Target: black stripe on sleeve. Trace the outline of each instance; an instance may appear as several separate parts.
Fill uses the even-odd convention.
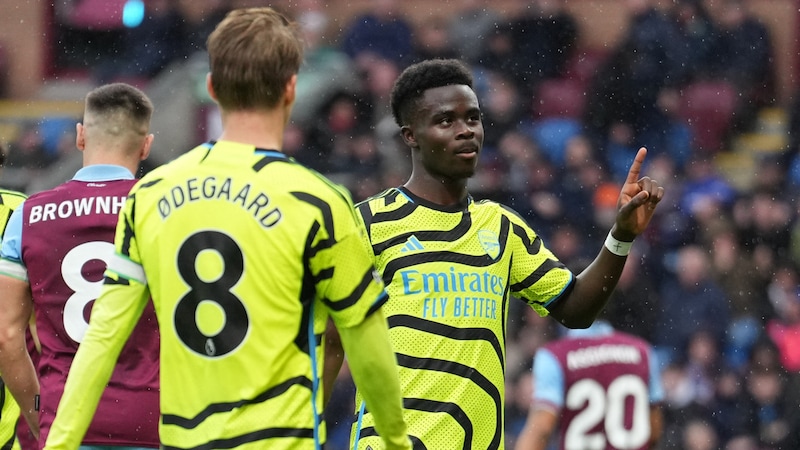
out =
[[[373,216],[370,208],[368,203],[364,202],[356,206],[356,209],[360,215],[364,223],[367,235],[371,242],[371,230],[370,226],[372,222]]]
[[[3,235],[4,233],[12,212],[13,211],[7,208],[3,208],[5,213],[5,217],[3,217],[0,221],[0,239]],[[0,199],[2,198],[0,195]]]
[[[121,247],[120,252],[128,258],[130,255],[130,249],[131,241],[136,237],[133,228],[133,223],[135,216],[135,194],[130,194],[128,198],[127,202],[131,202],[129,210],[130,210],[130,217],[126,218],[123,214],[123,227],[124,227]]]
[[[370,267],[367,272],[363,274],[359,283],[355,288],[350,295],[345,298],[334,301],[323,297],[322,302],[333,311],[340,311],[352,306],[361,298],[363,297],[364,293],[374,280],[372,267]]]
[[[318,251],[327,248],[332,247],[336,241],[333,216],[331,208],[329,204],[320,198],[305,192],[300,192],[296,191],[291,193],[293,195],[299,200],[303,201],[316,207],[320,210],[323,220],[323,224],[322,225],[328,234],[328,238],[319,242],[314,250]]]
[[[523,280],[517,283],[514,283],[511,287],[512,292],[518,292],[531,286],[537,282],[549,272],[555,269],[566,268],[562,262],[555,260],[550,259],[546,260],[529,275]]]
[[[375,301],[371,307],[368,310],[365,315],[365,317],[368,317],[382,307],[389,299],[388,294],[384,291]]]
[[[529,254],[534,255],[538,253],[541,250],[543,243],[542,239],[537,235],[532,241],[526,232],[524,228],[516,224],[512,224],[513,233],[518,237],[526,248]]]

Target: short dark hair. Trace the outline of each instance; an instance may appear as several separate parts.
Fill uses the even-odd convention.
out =
[[[464,63],[456,59],[430,59],[411,65],[404,70],[396,80],[391,93],[391,104],[392,112],[395,122],[401,127],[407,124],[411,113],[415,110],[414,105],[423,95],[426,90],[443,86],[458,85],[465,85],[472,88],[474,82],[472,73]]]
[[[124,83],[119,82],[103,85],[92,90],[86,95],[85,104],[85,113],[104,115],[122,114],[138,126],[148,127],[154,108],[152,102],[144,92],[134,86]]]

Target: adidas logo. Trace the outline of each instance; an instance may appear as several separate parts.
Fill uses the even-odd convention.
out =
[[[406,242],[401,251],[403,253],[407,252],[411,252],[420,250],[424,250],[424,247],[416,237],[412,235]]]

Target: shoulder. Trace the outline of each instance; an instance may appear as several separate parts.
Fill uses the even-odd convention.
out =
[[[285,166],[280,168],[280,176],[288,194],[301,201],[312,204],[325,203],[329,209],[346,209],[349,215],[353,214],[354,205],[350,191],[344,186],[330,179],[324,175],[297,162],[292,159],[288,159]]]
[[[556,368],[561,366],[561,362],[558,356],[564,354],[564,343],[557,340],[543,345],[536,350],[534,358],[534,368],[538,373],[542,373],[542,371],[549,372]]]
[[[567,335],[552,340],[542,345],[541,349],[551,353],[553,355],[563,353],[563,349],[570,348],[574,346],[577,341],[578,340]]]
[[[530,228],[525,218],[514,209],[506,205],[490,200],[481,200],[475,202],[474,208],[476,212],[483,214],[494,214],[508,218],[513,223],[522,226],[526,228]]]
[[[33,193],[25,198],[24,205],[29,208],[32,205],[46,203],[54,201],[59,198],[66,190],[66,186],[72,182],[71,179],[52,188]]]
[[[0,189],[0,195],[4,198],[21,198],[23,199],[27,197],[27,195],[21,192],[4,189]]]
[[[630,345],[636,346],[647,349],[651,347],[650,343],[644,339],[640,337],[626,332],[615,330],[611,335],[614,340],[618,342],[623,343]]]
[[[0,238],[2,238],[10,221],[15,222],[22,222],[19,218],[21,215],[21,206],[26,199],[24,194],[14,191],[0,189]]]
[[[298,170],[304,173],[308,181],[317,185],[323,190],[321,191],[340,197],[347,197],[348,202],[352,204],[352,199],[350,193],[347,188],[340,184],[331,180],[331,179],[315,170],[296,162],[293,160],[289,160]]]
[[[522,220],[521,215],[512,208],[508,206],[493,200],[484,199],[474,201],[474,208],[484,210],[489,210],[494,211],[500,214],[517,216]]]
[[[196,147],[172,160],[157,167],[150,171],[142,177],[135,181],[135,185],[131,191],[132,194],[142,189],[156,185],[162,180],[169,177],[176,172],[180,171],[187,166],[197,162],[207,153],[208,149],[205,144]]]
[[[493,200],[484,199],[474,201],[474,208],[492,210],[502,213],[509,213],[516,214],[516,212],[511,208],[503,204]]]
[[[12,210],[17,208],[27,197],[26,195],[20,192],[2,189],[0,189],[0,206],[3,206]]]
[[[366,210],[372,211],[374,213],[393,210],[403,205],[410,203],[410,199],[402,193],[403,192],[396,188],[389,188],[364,200],[357,203],[356,207],[359,211]]]

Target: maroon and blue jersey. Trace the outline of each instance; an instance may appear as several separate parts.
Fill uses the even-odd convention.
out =
[[[21,207],[22,218],[19,233],[19,263],[31,286],[38,335],[42,349],[37,366],[40,382],[40,442],[44,443],[56,412],[72,361],[88,325],[92,306],[100,291],[107,262],[114,252],[113,242],[119,213],[135,180],[126,169],[115,166],[90,166],[79,171],[75,178],[53,189],[30,196]],[[133,446],[159,448],[159,330],[153,307],[150,302],[122,352],[83,443],[89,445]],[[3,258],[13,260],[13,251],[7,256],[5,244]]]
[[[597,322],[587,330],[572,330],[564,337],[548,343],[538,350],[534,360],[534,408],[550,408],[560,417],[559,448],[563,450],[579,449],[586,450],[645,450],[650,442],[650,415],[651,405],[659,403],[663,397],[660,373],[649,344],[641,338],[614,330],[606,322]]]

